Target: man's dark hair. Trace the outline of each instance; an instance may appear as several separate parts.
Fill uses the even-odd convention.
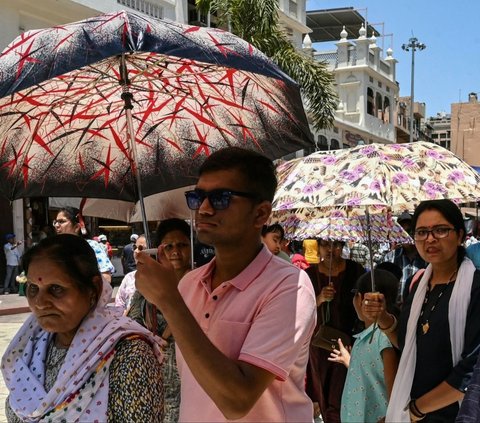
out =
[[[277,186],[277,181],[275,173],[275,167],[272,161],[263,155],[251,150],[235,147],[228,147],[219,150],[210,155],[201,166],[199,170],[199,176],[205,173],[226,170],[236,170],[242,173],[248,191],[257,195],[260,201],[266,200],[272,202]]]
[[[173,231],[179,231],[183,233],[186,237],[190,239],[191,235],[190,226],[186,221],[178,218],[170,218],[172,219],[167,219],[160,222],[157,228],[156,233],[156,237],[157,245],[161,244],[165,236],[169,233]]]

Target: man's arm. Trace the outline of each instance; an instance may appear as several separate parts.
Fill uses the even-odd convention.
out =
[[[237,419],[246,415],[252,408],[265,390],[275,380],[275,375],[266,370],[242,361],[230,359],[214,346],[200,327],[186,305],[177,288],[177,281],[171,265],[162,257],[160,264],[142,252],[138,257],[136,280],[137,289],[143,294],[148,301],[156,305],[162,312],[170,327],[176,342],[190,370],[197,381],[217,406],[227,419]]]

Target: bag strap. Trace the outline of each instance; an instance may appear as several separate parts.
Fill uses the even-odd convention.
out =
[[[415,274],[412,279],[409,286],[409,293],[410,293],[415,285],[420,279],[425,271],[425,269],[419,269]]]

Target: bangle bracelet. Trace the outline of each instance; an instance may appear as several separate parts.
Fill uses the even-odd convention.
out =
[[[426,417],[426,413],[422,413],[418,408],[416,404],[416,400],[414,399],[410,401],[409,405],[409,409],[412,414],[419,420],[420,420]]]
[[[380,324],[379,327],[380,329],[383,333],[388,334],[392,333],[397,327],[398,322],[396,317],[392,314],[388,314],[392,317],[393,317],[393,322],[389,327],[385,328],[380,327]]]

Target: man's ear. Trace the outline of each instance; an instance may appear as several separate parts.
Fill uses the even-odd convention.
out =
[[[272,210],[272,203],[268,201],[263,201],[256,206],[255,227],[262,228],[268,221],[270,217]]]

